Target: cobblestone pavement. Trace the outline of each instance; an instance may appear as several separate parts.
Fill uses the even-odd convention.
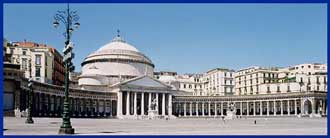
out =
[[[220,119],[183,119],[161,120],[130,120],[108,119],[71,119],[72,125],[75,129],[76,135],[173,135],[248,135],[327,135],[327,118],[243,118],[232,120],[228,120],[224,121]],[[34,118],[34,124],[25,124],[25,118],[4,117],[4,135],[57,135],[59,129],[62,121],[62,118]],[[256,125],[254,123],[256,119]]]

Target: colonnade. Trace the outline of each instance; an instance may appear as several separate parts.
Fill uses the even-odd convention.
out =
[[[116,112],[117,101],[115,100],[103,99],[97,99],[86,97],[69,97],[71,118],[72,117],[108,117],[115,116],[117,111]],[[63,110],[64,96],[53,95],[41,93],[34,93],[33,100],[33,106],[32,108],[33,112],[33,116],[46,117],[61,117],[62,115]],[[25,91],[26,94],[20,99],[23,106],[27,107],[25,103],[26,103],[28,97],[27,96],[28,91]]]
[[[158,115],[161,116],[171,115],[172,113],[172,95],[168,93],[147,92],[143,92],[123,91],[125,92],[120,92],[118,95],[118,99],[122,99],[118,101],[118,109],[122,109],[118,111],[118,115],[121,116],[144,116],[148,115],[149,109],[154,108]],[[155,105],[152,107],[152,103],[154,102],[156,101]]]
[[[237,116],[286,116],[309,115],[318,115],[323,116],[327,115],[327,100],[323,99],[311,98],[291,98],[289,99],[260,100],[240,101],[197,101],[201,99],[199,99],[188,101],[175,101],[173,104],[173,115],[180,117],[209,117],[226,116],[228,110],[232,110]],[[229,105],[233,105],[232,107]]]

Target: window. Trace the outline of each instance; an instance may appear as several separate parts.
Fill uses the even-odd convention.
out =
[[[309,77],[308,80],[308,84],[312,83],[311,82]]]
[[[290,90],[290,86],[288,84],[287,88],[287,92],[288,92],[292,91]]]
[[[41,63],[41,55],[35,55],[36,59],[35,57],[35,63],[36,65],[40,65]]]
[[[257,94],[259,90],[258,85],[256,88],[256,94]]]
[[[41,76],[40,73],[40,67],[36,67],[35,77],[40,77]]]
[[[10,54],[13,54],[14,52],[14,48],[10,48]]]
[[[311,68],[310,64],[309,66],[308,64],[308,68]]]
[[[300,81],[302,84],[303,82],[303,78],[301,76]]]
[[[26,55],[26,49],[23,49],[22,54],[25,55]]]
[[[311,72],[308,72],[308,75],[311,75]]]
[[[280,86],[277,86],[277,92],[280,92]]]
[[[302,70],[304,67],[305,66],[301,66]]]
[[[27,59],[26,58],[22,58],[22,69],[27,70]]]
[[[186,85],[184,83],[184,88],[186,88]]]
[[[270,93],[270,88],[271,87],[267,86],[267,93]]]
[[[45,64],[47,67],[47,56],[45,56]]]
[[[232,84],[232,80],[230,80],[230,84]]]
[[[224,74],[225,78],[226,76],[226,71]]]

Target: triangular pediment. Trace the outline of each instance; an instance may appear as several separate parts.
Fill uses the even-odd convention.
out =
[[[160,81],[153,78],[146,76],[142,76],[144,77],[140,77],[136,79],[134,79],[132,80],[122,84],[122,86],[133,86],[144,87],[161,88],[169,88],[171,87],[161,82]]]

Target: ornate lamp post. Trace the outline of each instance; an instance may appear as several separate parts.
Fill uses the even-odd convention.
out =
[[[31,72],[32,72],[31,69],[31,58],[29,61],[29,71],[30,71],[28,83],[29,90],[28,95],[28,112],[27,117],[25,123],[28,124],[33,124],[34,122],[32,118],[32,111],[33,95],[33,84]]]
[[[70,11],[70,8],[68,3],[66,11],[59,11],[55,14],[54,19],[56,20],[52,23],[56,29],[59,25],[59,21],[65,25],[65,31],[64,35],[66,39],[65,44],[65,46],[63,50],[64,55],[63,60],[65,67],[65,97],[63,106],[64,106],[62,117],[63,121],[59,131],[59,134],[74,134],[74,128],[72,128],[70,120],[69,99],[69,72],[73,71],[74,67],[72,61],[71,61],[74,57],[74,53],[72,53],[73,46],[70,41],[72,31],[74,30],[73,27],[77,28],[81,25],[78,23],[79,17],[77,14],[77,11]]]

